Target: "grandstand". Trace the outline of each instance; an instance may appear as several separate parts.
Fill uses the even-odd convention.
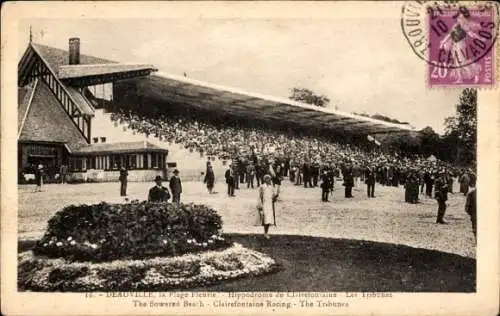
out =
[[[271,126],[276,130],[311,131],[311,127],[326,138],[331,137],[349,142],[365,140],[368,135],[395,133],[408,133],[414,129],[402,124],[395,124],[280,98],[273,97],[159,72],[152,64],[123,64],[101,58],[80,54],[80,39],[71,37],[67,51],[30,42],[19,63],[18,74],[18,158],[19,180],[23,183],[23,175],[29,174],[34,164],[43,163],[54,177],[62,164],[69,165],[71,175],[77,180],[110,181],[117,180],[119,167],[124,166],[131,170],[131,180],[141,181],[152,178],[156,174],[167,176],[168,168],[176,166],[196,177],[203,169],[207,155],[219,169],[231,155],[223,156],[205,151],[196,152],[189,144],[182,143],[182,136],[174,135],[170,139],[160,132],[153,135],[143,128],[133,128],[131,122],[113,120],[113,113],[146,113],[153,119],[161,114],[166,119],[185,114],[190,117],[214,117],[220,122],[235,121],[236,127],[242,129],[250,117],[254,123],[265,128]],[[252,133],[251,127],[245,126],[245,133]],[[176,130],[169,129],[174,134]]]

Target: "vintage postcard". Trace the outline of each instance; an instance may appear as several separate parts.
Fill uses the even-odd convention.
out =
[[[499,43],[500,5],[494,1],[469,1],[175,2],[22,2],[8,2],[2,6],[1,211],[1,313],[7,315],[497,315],[499,308],[499,168],[500,134]]]

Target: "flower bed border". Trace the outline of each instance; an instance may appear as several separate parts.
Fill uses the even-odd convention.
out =
[[[18,290],[23,291],[55,292],[120,291],[158,291],[176,289],[185,289],[215,284],[227,280],[231,280],[251,276],[258,276],[277,271],[278,265],[275,260],[265,254],[244,247],[235,242],[232,246],[223,250],[205,252],[172,257],[159,257],[143,260],[117,260],[109,262],[72,262],[61,258],[53,259],[35,256],[31,250],[18,255]]]

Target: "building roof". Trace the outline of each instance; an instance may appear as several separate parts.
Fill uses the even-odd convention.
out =
[[[69,52],[65,50],[43,45],[31,43],[31,44],[38,53],[46,62],[57,77],[70,85],[81,86],[86,86],[111,82],[121,79],[126,79],[141,76],[147,76],[152,72],[157,70],[153,65],[145,64],[121,64],[117,62],[87,55],[80,54],[79,65],[69,65]]]
[[[65,112],[47,85],[41,80],[36,80],[34,84],[34,89],[31,101],[27,105],[26,116],[20,130],[18,140],[28,142],[39,142],[62,143],[66,144],[71,151],[87,144],[85,138],[80,132],[75,124]]]
[[[27,111],[33,95],[34,89],[34,83],[22,87],[18,87],[18,132],[19,134],[26,118]]]
[[[60,79],[78,78],[85,77],[105,75],[121,73],[130,72],[134,72],[142,70],[150,70],[152,71],[156,69],[153,65],[143,64],[100,64],[84,65],[78,64],[80,65],[64,65],[59,67],[58,75]]]
[[[67,50],[56,48],[35,43],[30,43],[43,58],[47,62],[49,66],[56,75],[58,75],[58,72],[61,66],[69,65],[69,54]],[[88,55],[80,54],[80,64],[84,65],[87,64],[117,64],[117,62],[112,61]]]
[[[256,93],[252,93],[236,88],[217,85],[180,76],[160,73],[139,80],[138,93],[153,98],[192,107],[223,112],[234,115],[253,117],[259,117],[264,119],[285,121],[357,134],[393,133],[415,131],[412,127],[405,124],[397,124],[353,114],[294,101],[289,99],[275,97]]]
[[[121,153],[151,152],[159,152],[168,153],[168,149],[161,146],[153,143],[149,141],[139,141],[137,142],[132,142],[110,143],[98,143],[87,145],[78,149],[78,150],[72,152],[72,154],[77,155],[100,155],[110,153],[118,154]]]

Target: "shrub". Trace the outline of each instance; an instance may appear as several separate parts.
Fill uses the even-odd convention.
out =
[[[42,255],[52,258],[62,257],[69,260],[86,261],[105,261],[119,259],[138,259],[162,255],[171,256],[200,251],[227,247],[230,243],[221,236],[222,220],[215,210],[203,205],[137,202],[125,204],[109,204],[104,203],[89,205],[71,205],[58,212],[49,220],[47,230],[42,239],[38,241],[34,249],[35,254]]]

